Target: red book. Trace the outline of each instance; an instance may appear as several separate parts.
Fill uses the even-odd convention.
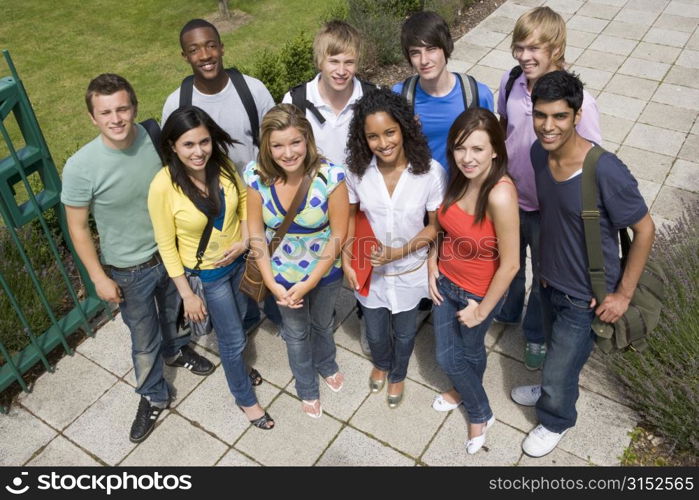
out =
[[[362,296],[368,296],[371,279],[371,273],[373,268],[370,261],[370,256],[371,252],[379,243],[367,218],[363,211],[358,210],[355,216],[355,233],[352,248],[351,268],[355,271],[358,283],[360,288],[358,293]]]

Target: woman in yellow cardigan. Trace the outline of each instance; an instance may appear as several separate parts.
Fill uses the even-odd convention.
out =
[[[248,246],[246,199],[246,189],[226,155],[226,147],[236,142],[205,112],[193,105],[177,109],[167,120],[162,129],[161,145],[167,164],[153,179],[149,190],[148,206],[159,251],[169,275],[173,280],[183,300],[185,317],[193,321],[202,321],[208,313],[217,335],[221,360],[229,388],[239,406],[252,424],[261,429],[271,429],[275,422],[260,406],[253,390],[243,357],[246,341],[242,320],[245,315],[247,299],[238,289],[244,266],[244,254]],[[196,253],[209,216],[213,219],[213,228],[199,268],[206,304],[193,292],[185,275],[185,271],[193,271],[197,264]]]

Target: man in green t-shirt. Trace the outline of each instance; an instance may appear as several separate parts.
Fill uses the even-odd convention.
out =
[[[163,376],[163,357],[169,366],[184,367],[199,375],[209,374],[215,369],[210,361],[196,353],[189,345],[189,334],[178,336],[176,321],[180,300],[177,290],[167,274],[158,253],[147,208],[147,195],[150,182],[162,165],[153,143],[144,128],[134,122],[137,110],[137,101],[133,88],[124,78],[114,74],[102,74],[91,81],[86,92],[86,102],[90,118],[101,134],[69,158],[64,168],[61,199],[65,207],[70,236],[79,257],[85,266],[100,298],[109,302],[119,303],[123,320],[131,332],[132,351],[137,393],[141,396],[138,410],[130,431],[130,440],[135,443],[145,440],[151,432],[159,415],[169,404],[171,398],[170,389]],[[100,238],[101,262],[98,256],[88,224],[90,210],[94,218]]]

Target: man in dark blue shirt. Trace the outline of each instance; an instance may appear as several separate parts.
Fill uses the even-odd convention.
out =
[[[511,394],[514,401],[522,405],[535,406],[539,423],[527,436],[522,445],[524,452],[533,457],[544,456],[552,451],[566,432],[576,424],[579,375],[593,348],[595,335],[591,328],[595,315],[608,324],[617,321],[626,311],[648,257],[654,239],[655,227],[635,180],[627,168],[615,155],[606,152],[599,157],[596,174],[602,242],[608,294],[601,304],[596,304],[588,276],[581,189],[583,163],[593,144],[578,134],[575,128],[581,117],[583,85],[576,76],[565,71],[554,71],[540,78],[532,92],[534,130],[538,140],[532,145],[531,152],[541,213],[540,253],[541,257],[541,290],[543,325],[547,340],[548,353],[543,368],[541,385],[515,387]],[[626,265],[622,270],[619,255],[618,230],[629,226],[634,234]]]

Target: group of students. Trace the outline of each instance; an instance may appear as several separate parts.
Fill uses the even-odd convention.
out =
[[[386,388],[388,406],[395,409],[402,402],[408,365],[426,301],[431,299],[437,362],[454,387],[435,397],[433,409],[447,412],[463,404],[468,415],[467,454],[479,451],[495,418],[482,382],[486,366],[485,334],[493,321],[519,322],[525,297],[525,260],[529,246],[534,277],[524,322],[526,366],[543,371],[541,385],[514,387],[510,396],[519,404],[536,406],[539,425],[523,440],[523,451],[534,457],[550,453],[575,421],[579,374],[593,347],[592,319],[615,322],[627,308],[653,241],[654,227],[636,183],[626,167],[610,152],[599,157],[597,177],[609,295],[595,305],[587,273],[580,193],[580,173],[586,153],[601,140],[597,107],[576,76],[565,71],[565,22],[547,6],[526,12],[516,23],[511,48],[519,66],[502,76],[496,118],[491,90],[472,78],[446,70],[453,44],[446,21],[433,12],[418,12],[405,21],[401,35],[403,53],[418,75],[384,90],[356,78],[362,42],[357,31],[343,21],[330,21],[317,34],[313,47],[318,76],[292,89],[277,106],[259,80],[223,69],[224,46],[214,26],[198,18],[187,23],[179,34],[182,51],[194,74],[164,102],[162,134],[156,144],[136,121],[137,101],[132,87],[120,76],[104,73],[90,82],[86,96],[88,112],[101,134],[66,161],[62,195],[72,241],[101,299],[118,303],[130,332],[139,406],[129,436],[134,443],[146,439],[173,395],[163,376],[163,363],[206,376],[214,370],[212,363],[189,347],[190,334],[177,329],[176,318],[180,305],[188,321],[212,320],[229,389],[248,420],[262,430],[274,429],[274,419],[259,405],[253,388],[263,377],[244,362],[246,331],[260,320],[259,306],[239,290],[246,259],[256,259],[269,294],[263,309],[282,334],[303,412],[314,419],[322,417],[318,375],[333,392],[341,391],[345,378],[337,362],[333,332],[335,302],[344,280],[354,289],[373,367],[367,378],[372,394]],[[635,235],[626,267],[620,267],[616,229],[629,226]],[[87,222],[91,210],[99,233],[102,261],[98,258]],[[271,256],[268,244],[285,221],[291,223]],[[354,245],[355,237],[365,237],[363,219],[373,232],[372,245]],[[204,300],[189,287],[188,273],[200,276]],[[357,262],[372,266],[370,276],[358,273]],[[201,249],[202,235],[211,228],[208,243]]]

